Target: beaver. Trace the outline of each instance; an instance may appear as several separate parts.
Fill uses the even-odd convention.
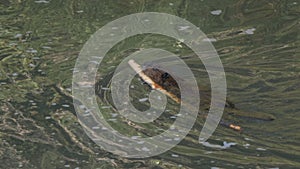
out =
[[[156,67],[148,66],[149,67],[144,67],[142,71],[144,75],[150,78],[155,84],[156,85],[160,86],[169,96],[175,96],[175,98],[171,98],[174,100],[178,102],[180,101],[180,90],[178,85],[176,81],[172,76],[172,75],[167,72]],[[230,114],[237,116],[242,117],[249,119],[267,121],[271,121],[275,119],[276,118],[272,115],[267,113],[257,112],[246,112],[236,108],[235,104],[228,99],[226,99],[225,107],[224,111],[225,113]],[[199,86],[199,91],[201,99],[200,106],[206,110],[209,110],[211,99],[211,92],[210,88],[202,86]],[[149,82],[147,82],[148,85],[153,88],[153,85],[149,84]],[[143,77],[140,78],[143,80]]]

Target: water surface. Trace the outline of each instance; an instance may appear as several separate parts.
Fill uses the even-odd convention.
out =
[[[20,1],[1,0],[0,5],[0,111],[1,115],[0,122],[1,127],[0,136],[0,168],[150,168],[300,168],[299,121],[300,83],[299,32],[300,3],[296,0],[270,1],[259,0],[221,1],[189,1],[181,0],[169,2],[165,1],[67,1],[52,0],[48,1]],[[105,151],[91,141],[85,134],[78,122],[72,105],[71,86],[73,68],[80,50],[91,35],[102,26],[115,19],[135,12],[164,12],[184,18],[200,28],[214,45],[223,63],[226,73],[229,99],[239,108],[247,112],[259,112],[271,114],[277,118],[273,121],[263,121],[226,115],[226,119],[243,127],[243,132],[238,132],[219,126],[209,141],[210,144],[223,145],[223,141],[237,143],[228,149],[220,149],[198,144],[199,128],[195,126],[188,137],[171,150],[159,156],[145,159],[128,159],[117,156]],[[112,49],[105,60],[106,66],[99,70],[99,79],[103,78],[100,83],[108,85],[113,68],[125,57],[131,53],[142,48],[162,48],[183,56],[189,56],[191,51],[175,40],[161,36],[147,34],[126,39]],[[132,123],[112,114],[111,108],[101,104],[110,103],[106,86],[102,86],[103,98],[99,97],[99,103],[111,124],[122,132],[132,136],[138,134],[129,126]],[[205,85],[210,84],[200,72],[205,72],[201,64],[195,64],[195,58],[187,58],[187,62],[198,75],[198,80]],[[147,93],[148,89],[136,79],[133,83],[138,90]],[[145,95],[132,92],[132,96],[142,99]],[[168,127],[167,123],[156,126],[163,129]],[[198,118],[199,125],[204,119]],[[158,130],[148,135],[162,131]],[[120,122],[114,122],[119,118]]]

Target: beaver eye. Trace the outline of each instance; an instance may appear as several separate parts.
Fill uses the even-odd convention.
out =
[[[162,79],[166,79],[170,77],[171,76],[167,73],[163,73],[161,76]]]

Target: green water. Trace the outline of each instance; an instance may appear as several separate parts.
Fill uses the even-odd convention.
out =
[[[15,168],[41,168],[45,169],[64,168],[211,168],[300,168],[300,133],[300,105],[300,65],[299,48],[300,40],[299,29],[300,3],[296,0],[269,1],[265,0],[247,0],[231,1],[227,0],[171,1],[111,1],[53,0],[49,1],[1,0],[0,5],[0,151],[0,168],[6,169]],[[263,121],[224,115],[226,119],[242,126],[243,132],[238,132],[219,126],[208,142],[221,145],[223,141],[238,143],[234,146],[223,150],[204,146],[198,143],[200,128],[196,125],[185,140],[169,151],[159,156],[143,159],[126,159],[105,151],[91,141],[78,123],[72,103],[71,90],[72,72],[79,52],[90,36],[104,25],[120,17],[137,12],[164,12],[184,18],[200,28],[209,38],[215,39],[213,43],[223,63],[226,73],[229,99],[240,109],[247,112],[259,112],[271,114],[277,118],[273,121]],[[104,78],[99,84],[109,85],[109,75],[121,59],[138,49],[153,47],[162,48],[181,55],[189,55],[190,51],[173,40],[165,37],[150,35],[143,35],[130,38],[121,42],[110,51],[106,59],[106,66],[99,70],[99,76]],[[131,127],[126,128],[128,121],[116,118],[121,123],[109,122],[117,129],[129,135],[138,135]],[[98,99],[100,104],[110,104],[109,92],[102,91],[104,95]],[[186,59],[194,71],[200,74],[203,70],[201,65],[193,65],[194,60]],[[137,84],[138,91],[147,92],[147,87]],[[166,129],[169,125],[159,123],[156,127]],[[219,16],[213,13],[217,10],[221,10]],[[132,96],[141,97],[137,93],[132,92]],[[108,118],[109,110],[105,110]],[[199,118],[199,123],[204,119]],[[161,120],[160,122],[172,122]]]

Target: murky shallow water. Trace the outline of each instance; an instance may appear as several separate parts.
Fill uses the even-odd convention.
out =
[[[1,117],[0,148],[1,168],[173,168],[299,168],[300,153],[299,134],[299,86],[300,65],[299,50],[299,1],[239,1],[234,3],[230,1],[200,1],[194,2],[184,1],[168,2],[164,1],[150,2],[144,1],[118,2],[52,1],[16,1],[2,0],[1,4],[0,45],[0,107]],[[220,56],[226,72],[228,87],[228,97],[239,108],[248,112],[260,112],[272,114],[277,119],[270,122],[227,116],[227,119],[244,127],[241,133],[219,126],[209,141],[212,144],[223,145],[223,141],[237,143],[228,149],[220,149],[198,144],[199,126],[195,126],[188,137],[173,149],[157,157],[137,160],[122,158],[104,151],[92,142],[84,133],[76,118],[71,99],[71,84],[72,72],[78,53],[89,36],[105,24],[127,14],[147,11],[166,12],[186,19],[202,29],[212,41]],[[117,65],[120,59],[137,49],[153,47],[163,48],[181,55],[190,55],[189,51],[172,39],[150,35],[132,37],[120,43],[109,53],[106,65]],[[112,119],[111,124],[129,135],[136,135],[125,127],[132,123],[124,121],[118,125]],[[193,69],[200,74],[203,70],[201,65],[193,65],[194,60],[187,60]],[[112,66],[98,72],[104,77],[114,70]],[[145,86],[140,85],[138,89],[146,91]],[[100,82],[107,85],[109,78]],[[110,101],[99,99],[99,103]],[[158,127],[169,127],[162,124]],[[199,124],[204,120],[199,118]],[[136,85],[141,83],[136,80]]]

